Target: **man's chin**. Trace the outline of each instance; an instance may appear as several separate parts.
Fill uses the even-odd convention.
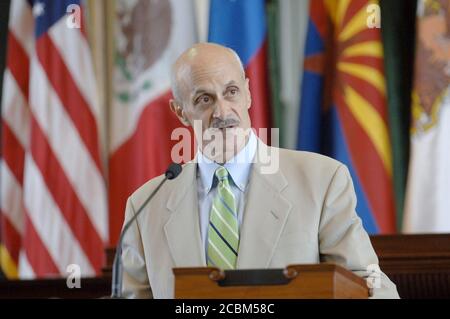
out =
[[[228,141],[223,141],[219,142],[213,142],[209,143],[203,148],[202,152],[204,156],[215,162],[220,163],[224,163],[235,156],[240,150],[243,147],[234,143],[230,143],[226,144]]]
[[[230,160],[236,155],[245,147],[248,137],[248,133],[244,129],[237,127],[233,127],[229,128],[217,129],[212,129],[207,133],[211,133],[210,137],[214,136],[215,137],[208,140],[204,140],[203,143],[204,146],[202,152],[205,156],[214,161],[218,163],[224,163]]]

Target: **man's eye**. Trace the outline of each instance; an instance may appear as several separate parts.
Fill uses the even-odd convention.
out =
[[[206,104],[211,102],[211,98],[209,96],[205,95],[200,97],[196,100],[197,105],[199,103],[204,103]]]
[[[238,89],[236,88],[232,88],[228,90],[228,94],[232,96],[234,96],[238,94]]]

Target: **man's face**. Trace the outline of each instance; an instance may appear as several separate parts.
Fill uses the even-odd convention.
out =
[[[181,68],[179,80],[179,87],[182,98],[182,121],[194,127],[195,121],[201,121],[201,132],[195,131],[197,142],[201,145],[202,151],[206,156],[218,162],[226,162],[245,146],[251,124],[248,110],[251,104],[251,98],[247,79],[243,75],[240,65],[232,55],[226,55],[217,59],[213,58]]]

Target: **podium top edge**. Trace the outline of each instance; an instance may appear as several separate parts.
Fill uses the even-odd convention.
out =
[[[366,286],[366,283],[364,279],[343,267],[339,265],[331,263],[322,263],[320,264],[295,264],[289,265],[285,268],[270,268],[271,271],[278,270],[287,274],[311,272],[334,272],[338,273],[343,276],[362,285]],[[199,275],[205,275],[209,276],[211,273],[215,273],[218,279],[221,277],[223,277],[224,271],[218,268],[212,267],[177,267],[172,269],[174,276]],[[266,268],[267,269],[256,268],[252,269],[244,269],[226,270],[226,272],[245,271],[257,271],[270,270]]]

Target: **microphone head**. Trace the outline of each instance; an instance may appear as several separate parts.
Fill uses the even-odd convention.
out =
[[[182,166],[180,164],[176,163],[172,163],[168,168],[165,173],[166,178],[170,180],[174,179],[175,178],[180,174],[182,170]]]

